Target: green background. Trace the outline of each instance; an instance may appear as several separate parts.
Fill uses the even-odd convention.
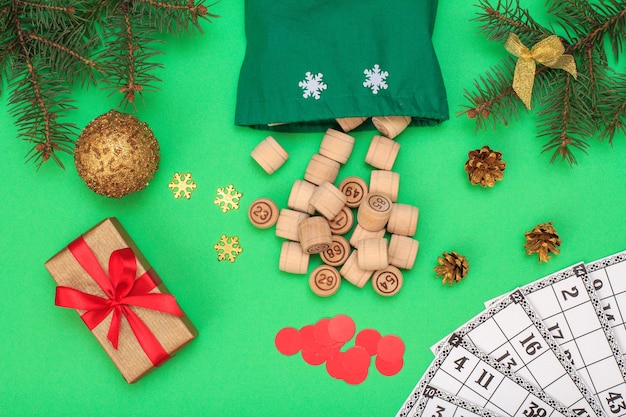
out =
[[[579,165],[573,169],[562,163],[549,164],[550,155],[540,153],[543,140],[537,139],[533,114],[522,115],[522,121],[475,134],[473,120],[454,115],[464,103],[463,90],[507,53],[501,45],[488,42],[471,21],[477,10],[469,1],[441,1],[434,39],[448,93],[452,119],[438,127],[410,128],[398,138],[401,148],[393,170],[401,175],[399,202],[419,206],[420,216],[416,238],[421,243],[414,269],[406,272],[403,290],[391,299],[378,296],[369,285],[361,289],[344,282],[338,293],[328,299],[315,296],[308,287],[307,277],[279,272],[278,263],[281,240],[270,230],[255,229],[247,220],[247,208],[257,197],[269,197],[285,208],[292,181],[302,178],[309,159],[318,150],[322,134],[273,134],[290,155],[285,165],[269,177],[248,154],[268,134],[233,125],[238,72],[245,49],[243,2],[225,0],[210,9],[223,17],[203,26],[206,34],[192,38],[165,38],[161,92],[145,95],[145,105],[139,103],[136,115],[151,126],[161,145],[161,166],[147,189],[117,201],[90,192],[75,172],[71,157],[64,156],[65,172],[50,162],[37,170],[23,159],[29,145],[16,139],[16,130],[8,114],[7,97],[2,97],[0,116],[2,187],[0,227],[0,416],[153,416],[228,415],[285,416],[394,415],[433,359],[428,347],[481,311],[484,301],[580,261],[591,261],[626,249],[626,139],[618,135],[612,147],[592,139],[588,157],[579,154]],[[118,217],[199,330],[200,336],[170,361],[135,384],[128,385],[74,312],[53,306],[55,284],[42,264],[77,236],[108,216]],[[384,378],[372,366],[367,381],[355,387],[331,378],[322,367],[309,366],[298,356],[279,355],[273,343],[276,332],[286,326],[300,327],[337,314],[351,315],[358,329],[371,328],[401,337],[406,344],[405,365],[398,375]],[[491,189],[471,186],[463,170],[468,151],[486,144],[501,151],[507,164],[504,179]],[[562,238],[561,253],[543,265],[523,251],[524,232],[551,219]],[[95,88],[74,94],[79,109],[70,118],[81,128],[97,116],[117,106],[118,98]],[[443,286],[432,270],[442,250],[463,253],[471,263],[468,278],[454,287]],[[371,168],[363,162],[373,131],[355,133],[356,145],[350,161],[341,168],[338,180],[353,174],[368,179]],[[190,200],[175,199],[167,186],[175,172],[191,172],[198,187]],[[223,234],[239,237],[244,252],[233,262],[218,262],[213,246]],[[239,210],[223,213],[214,203],[217,188],[231,184],[243,194]],[[524,2],[537,16],[543,16],[543,1]]]

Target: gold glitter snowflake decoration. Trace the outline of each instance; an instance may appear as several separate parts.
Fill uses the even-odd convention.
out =
[[[192,178],[192,173],[179,174],[181,173],[175,173],[172,180],[167,186],[172,190],[175,199],[182,198],[190,199],[193,192],[197,187]]]
[[[217,188],[217,194],[214,203],[225,213],[230,210],[237,210],[239,207],[239,201],[243,194],[237,191],[232,184],[225,187]]]
[[[238,255],[244,251],[239,244],[239,239],[237,236],[229,237],[223,234],[218,242],[213,246],[217,253],[218,257],[218,261],[228,260],[232,263],[234,263]]]

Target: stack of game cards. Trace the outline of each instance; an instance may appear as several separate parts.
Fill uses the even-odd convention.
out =
[[[436,357],[398,412],[397,417],[421,416],[446,417],[496,416],[543,417],[578,416],[583,417],[626,416],[626,361],[623,355],[626,351],[626,251],[589,263],[579,263],[485,303],[486,310],[459,328],[452,334],[432,348]]]

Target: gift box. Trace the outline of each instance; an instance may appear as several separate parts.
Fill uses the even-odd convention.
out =
[[[166,361],[199,334],[195,328],[117,219],[107,218],[75,240],[45,263],[47,269],[57,283],[55,302],[57,306],[75,309],[119,370],[128,383],[133,383],[150,371]]]

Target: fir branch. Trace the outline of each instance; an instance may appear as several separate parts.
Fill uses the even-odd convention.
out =
[[[152,58],[162,53],[152,45],[159,42],[156,37],[156,32],[164,32],[176,35],[194,30],[202,31],[199,20],[208,20],[219,16],[209,13],[209,6],[204,6],[204,0],[197,1],[191,0],[116,0],[106,3],[102,0],[95,6],[100,12],[106,49],[101,58],[105,63],[105,76],[103,80],[111,88],[117,89],[123,95],[119,106],[124,106],[129,103],[135,106],[136,96],[145,92],[158,90],[155,84],[161,80],[154,75],[155,71],[162,68],[162,64]]]
[[[69,93],[60,81],[45,76],[45,70],[39,70],[35,68],[37,58],[31,54],[28,42],[28,35],[24,30],[18,13],[14,13],[14,26],[23,62],[19,62],[25,69],[15,71],[16,75],[25,71],[27,73],[13,89],[9,103],[12,107],[10,112],[17,118],[18,136],[36,145],[27,154],[28,160],[35,159],[39,166],[51,157],[63,168],[62,163],[54,151],[63,151],[71,153],[71,148],[66,145],[71,141],[69,136],[73,125],[59,123],[57,119],[59,114],[72,107],[66,97]]]
[[[58,121],[61,117],[74,108],[69,97],[69,89],[67,85],[72,83],[76,67],[89,62],[85,48],[81,49],[83,38],[72,31],[70,22],[75,20],[70,12],[73,6],[62,6],[55,2],[39,3],[10,0],[0,9],[0,37],[0,77],[7,82],[9,94],[9,113],[16,118],[18,137],[34,145],[27,153],[27,161],[34,160],[38,167],[52,157],[60,166],[64,166],[56,153],[61,152],[71,153],[75,128],[73,124]],[[52,29],[58,29],[55,36],[47,35]],[[81,1],[74,1],[73,4],[80,5]]]
[[[137,95],[157,89],[155,84],[160,81],[154,74],[163,65],[154,59],[160,52],[153,46],[161,41],[157,37],[157,31],[178,35],[184,32],[202,32],[201,21],[220,17],[210,12],[201,0],[0,0],[0,94],[7,83],[9,94],[9,111],[16,119],[19,137],[34,144],[26,157],[40,164],[52,158],[62,165],[58,152],[72,153],[76,126],[58,121],[68,111],[75,108],[69,98],[69,87],[78,80],[95,82],[99,72],[107,86],[122,93],[120,105],[135,104]],[[93,53],[100,46],[98,53]]]
[[[620,103],[622,104],[618,104],[613,108],[612,116],[609,121],[605,128],[600,135],[600,139],[604,140],[608,139],[609,144],[612,144],[613,139],[616,134],[621,131],[622,135],[626,135],[626,99]]]
[[[511,80],[515,66],[514,61],[510,56],[502,61],[500,65],[495,66],[489,71],[478,79],[474,81],[474,91],[465,90],[464,96],[472,105],[467,107],[459,114],[466,114],[471,119],[476,119],[476,130],[487,127],[488,121],[495,130],[497,121],[507,126],[509,119],[519,119],[518,105],[519,101],[511,85]]]
[[[607,139],[611,143],[616,133],[625,130],[626,118],[626,76],[614,82],[604,47],[604,40],[608,39],[612,46],[616,60],[622,51],[626,37],[626,3],[622,0],[602,0],[593,3],[583,0],[548,0],[549,11],[556,16],[567,38],[561,38],[565,48],[565,53],[572,54],[578,62],[578,79],[575,83],[566,73],[541,66],[536,69],[533,102],[543,107],[538,116],[539,136],[548,139],[543,152],[554,150],[551,163],[559,156],[571,165],[576,164],[574,149],[586,153],[587,140],[600,132],[600,139]],[[520,103],[512,87],[513,71],[505,66],[496,66],[475,81],[473,91],[466,91],[465,96],[469,103],[460,113],[476,119],[476,129],[484,127],[489,120],[494,128],[499,124],[507,125],[510,120],[519,118],[518,110]],[[517,33],[529,47],[552,33],[533,20],[527,10],[521,8],[518,0],[499,0],[494,8],[488,0],[479,0],[480,15],[476,20],[482,23],[481,29],[490,39],[503,42],[511,32]]]
[[[33,93],[33,99],[28,100],[33,104],[40,109],[42,122],[45,126],[44,131],[44,148],[49,153],[52,146],[51,129],[51,117],[42,95],[40,85],[38,81],[37,75],[33,66],[27,43],[26,35],[22,27],[18,14],[15,12],[14,17],[15,29],[24,61],[28,70],[28,79],[32,90],[21,89],[29,92],[24,95],[28,98],[28,93]],[[20,102],[18,93],[20,89],[16,87],[12,105]]]
[[[68,48],[58,43],[51,40],[45,38],[34,33],[31,32],[26,35],[29,39],[34,40],[40,42],[44,44],[48,47],[58,50],[70,55],[83,63],[88,66],[94,68],[96,65],[94,61],[84,56],[79,53]]]
[[[605,117],[602,129],[599,136],[599,140],[607,140],[611,144],[616,134],[620,132],[626,136],[626,74],[621,74],[613,73],[604,85],[605,89],[600,96],[598,106],[601,108],[601,112]]]
[[[41,2],[26,1],[20,0],[19,3],[22,8],[23,19],[31,22],[27,34],[32,41],[34,55],[42,54],[47,55],[52,66],[51,71],[64,75],[71,83],[80,74],[83,81],[88,78],[95,83],[93,74],[97,68],[95,61],[91,58],[94,49],[101,44],[97,34],[90,33],[83,16],[88,7],[87,0],[73,0],[70,6],[56,0]],[[84,70],[92,77],[82,76]]]
[[[21,9],[21,14],[23,18],[28,19],[36,23],[42,33],[55,33],[59,31],[68,31],[75,27],[80,20],[80,16],[85,7],[84,0],[80,0],[72,1],[70,6],[67,5],[67,0],[63,3],[57,0],[37,2],[17,0],[17,3]]]
[[[506,57],[499,66],[495,66],[489,71],[474,82],[474,92],[466,90],[464,96],[470,102],[471,106],[464,106],[465,110],[461,111],[458,115],[466,114],[471,119],[476,119],[476,130],[486,127],[488,120],[494,130],[499,122],[506,126],[511,119],[519,120],[519,109],[521,102],[513,89],[511,81],[513,77],[516,61],[511,57]],[[535,81],[542,72],[552,69],[541,65],[535,72]],[[537,93],[532,98],[533,102],[537,100]]]
[[[515,32],[523,42],[528,42],[535,43],[549,34],[549,30],[543,27],[532,18],[527,10],[520,7],[519,0],[499,0],[494,8],[489,0],[479,0],[478,6],[482,11],[478,13],[478,17],[472,20],[482,23],[481,30],[486,33],[490,40],[504,42],[508,36],[510,32]]]
[[[110,10],[116,10],[119,6],[119,0],[97,0],[97,2],[92,2],[84,14],[86,21],[94,23],[92,29],[96,30],[94,26],[103,24],[105,20],[104,17],[108,14]]]
[[[598,104],[600,97],[606,89],[606,83],[610,82],[608,72],[610,72],[604,51],[601,51],[589,44],[579,55],[578,66],[578,72],[585,75],[580,77],[578,81],[587,84],[586,88],[589,92],[590,104],[590,109],[594,116],[594,120],[598,120],[598,127],[601,124],[602,112]]]
[[[3,87],[3,80],[7,80],[11,77],[11,73],[10,69],[13,65],[12,66],[14,52],[17,50],[17,44],[12,36],[5,31],[0,31],[0,36],[4,37],[4,41],[0,44],[0,96],[2,95]]]
[[[15,34],[11,29],[12,25],[10,21],[12,16],[10,6],[8,3],[0,7],[0,95],[3,87],[3,80],[8,80],[10,63],[11,57],[17,49],[17,43]]]
[[[592,28],[586,36],[582,37],[579,41],[574,44],[570,50],[572,52],[590,45],[597,45],[601,48],[604,37],[608,35],[608,39],[612,46],[612,50],[617,61],[623,49],[623,44],[626,40],[626,2],[622,2],[618,7],[613,7],[606,5],[605,16],[606,20],[600,24]]]
[[[142,85],[136,83],[136,52],[140,48],[134,44],[133,31],[128,13],[124,13],[123,17],[124,23],[124,31],[126,36],[127,52],[127,61],[128,69],[126,83],[125,87],[121,88],[120,90],[124,95],[126,101],[133,103],[135,100],[135,94],[141,92],[143,87]]]
[[[594,58],[593,47],[587,47],[585,53],[583,61],[587,68],[586,74],[588,74],[589,86],[591,102],[591,108],[595,116],[599,115],[598,114],[597,100],[598,92],[597,81],[598,77],[596,71],[596,64]]]
[[[21,0],[20,2],[22,6],[27,7],[38,8],[36,9],[51,11],[64,12],[68,14],[72,14],[76,12],[76,8],[72,6],[57,6],[46,3],[39,3]]]
[[[46,59],[50,66],[50,71],[54,73],[62,75],[71,83],[75,80],[80,80],[83,84],[87,82],[95,84],[96,80],[95,75],[100,69],[97,63],[89,56],[91,52],[96,46],[97,38],[85,39],[82,33],[78,31],[58,34],[57,39],[48,38],[31,31],[29,31],[26,35],[33,47],[34,54],[39,55]]]
[[[590,27],[595,27],[599,25],[602,17],[592,6],[588,0],[548,0],[548,12],[552,14],[558,19],[563,27],[570,29],[579,36],[584,35],[584,29]]]
[[[135,8],[136,13],[141,16],[161,33],[167,33],[177,36],[183,33],[190,33],[194,29],[202,33],[202,28],[200,24],[200,19],[205,20],[210,22],[210,18],[219,18],[220,16],[209,12],[209,8],[215,5],[215,3],[205,7],[204,0],[197,2],[193,0],[135,0],[133,4]]]
[[[129,5],[124,3],[120,6],[118,15],[108,17],[103,29],[105,42],[105,51],[101,58],[104,63],[105,76],[103,81],[108,84],[108,88],[114,89],[122,93],[121,106],[129,103],[135,106],[136,96],[146,92],[158,90],[154,83],[160,81],[153,73],[158,69],[162,68],[162,64],[151,59],[162,52],[151,47],[151,43],[160,42],[155,39],[155,30],[142,24],[129,10]]]
[[[586,149],[588,147],[587,138],[592,137],[595,127],[592,115],[589,111],[588,96],[584,90],[585,83],[573,83],[573,77],[564,72],[553,71],[541,81],[548,84],[548,88],[543,89],[552,92],[541,97],[545,106],[539,113],[539,132],[538,137],[544,137],[549,140],[543,147],[543,152],[554,151],[550,161],[554,162],[558,156],[572,166],[578,164],[571,148],[574,148],[587,154]]]
[[[11,106],[9,113],[17,118],[18,136],[33,145],[26,155],[26,160],[35,162],[38,168],[44,162],[51,158],[61,167],[65,167],[57,154],[61,152],[72,154],[74,139],[78,128],[72,123],[62,123],[58,120],[69,111],[75,109],[68,97],[70,92],[64,87],[63,79],[54,79],[48,76],[40,76],[40,89],[37,94],[40,101],[35,107],[37,98],[31,98],[33,90],[29,78],[24,78],[25,83],[13,89],[9,102]],[[41,112],[42,108],[46,109],[46,113]],[[46,141],[46,136],[52,140]]]

